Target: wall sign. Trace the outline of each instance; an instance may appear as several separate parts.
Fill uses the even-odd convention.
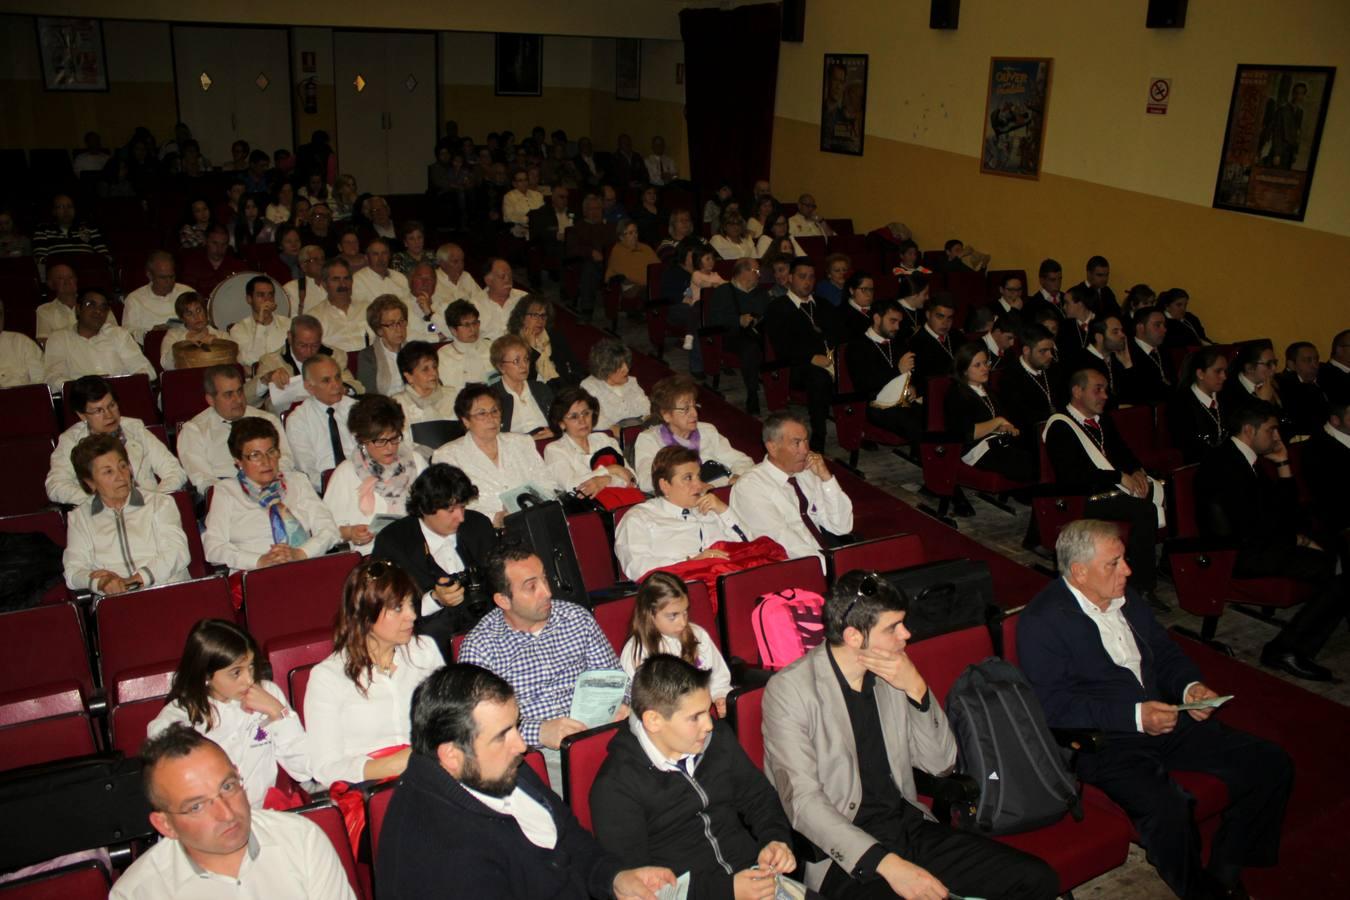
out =
[[[1155,77],[1150,80],[1146,110],[1146,114],[1163,115],[1167,113],[1171,92],[1171,79]]]

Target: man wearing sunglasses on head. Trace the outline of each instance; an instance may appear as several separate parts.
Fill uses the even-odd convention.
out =
[[[942,709],[905,651],[907,597],[875,574],[854,570],[838,580],[824,606],[825,641],[771,679],[765,689],[763,713],[764,769],[782,797],[793,827],[822,852],[806,866],[806,884],[830,898],[906,898],[910,900],[940,900],[951,895],[992,898],[1055,898],[1059,879],[1045,862],[990,839],[942,825],[917,801],[912,766],[939,776],[954,768],[957,746]]]

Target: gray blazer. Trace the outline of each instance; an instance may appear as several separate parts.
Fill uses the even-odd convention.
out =
[[[849,873],[876,840],[852,823],[863,798],[853,731],[841,691],[824,642],[774,676],[766,687],[763,705],[764,769],[778,792],[793,827]],[[917,801],[912,767],[937,775],[948,773],[955,766],[957,747],[944,713],[935,697],[930,696],[928,711],[920,714],[909,702],[906,694],[877,678],[875,692],[894,779],[905,798],[931,820],[931,813]],[[828,867],[824,861],[808,866],[808,883],[817,889]]]

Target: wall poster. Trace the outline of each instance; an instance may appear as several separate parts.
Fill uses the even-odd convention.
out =
[[[45,89],[55,91],[108,91],[107,64],[100,21],[96,19],[47,17],[40,16],[35,18],[40,59]]]
[[[868,69],[868,54],[824,54],[824,62],[820,146],[821,151],[859,156],[863,155]]]
[[[983,133],[980,168],[982,173],[1038,179],[1041,171],[1052,60],[1047,58],[995,58],[991,59]]]

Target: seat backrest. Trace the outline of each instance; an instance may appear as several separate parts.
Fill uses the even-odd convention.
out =
[[[94,861],[87,861],[43,872],[0,886],[0,897],[4,900],[107,900],[109,889],[109,877],[101,863]]]
[[[546,762],[541,752],[537,749],[526,752],[524,756],[524,763],[530,767],[545,785],[551,786]]]
[[[717,617],[712,605],[707,584],[701,581],[684,582],[689,599],[689,619],[691,623],[699,625],[703,628],[720,651],[722,644]]]
[[[187,489],[171,492],[179,513],[180,521],[186,537],[189,549],[189,573],[194,578],[205,578],[209,571],[208,564],[205,558],[200,529],[197,524],[193,498]]]
[[[289,690],[293,708],[301,718],[302,725],[304,721],[304,701],[313,666],[314,665],[306,665],[291,671],[288,676],[289,684]]]
[[[249,631],[264,649],[274,639],[288,635],[332,628],[341,600],[343,587],[348,577],[362,557],[357,552],[330,554],[245,572],[243,578],[244,612]]]
[[[563,780],[563,799],[569,806],[584,829],[591,830],[592,824],[589,806],[589,794],[598,771],[607,756],[609,743],[620,728],[628,727],[626,722],[616,722],[597,727],[568,737],[561,743],[561,768]]]
[[[838,392],[842,394],[852,393],[854,389],[848,361],[849,349],[849,344],[840,344],[835,351],[835,369]]]
[[[174,669],[180,657],[187,635],[196,622],[204,618],[235,619],[234,609],[226,579],[222,576],[214,576],[104,598],[98,606],[96,616],[101,656],[100,665],[104,688],[111,704],[118,701],[117,688],[121,680],[133,677],[153,667]]]
[[[0,533],[24,533],[28,532],[44,534],[60,547],[64,548],[67,543],[66,525],[60,513],[53,508],[38,512],[0,517]]]
[[[931,432],[945,432],[945,413],[944,408],[945,398],[952,385],[952,378],[948,376],[936,376],[926,380],[924,404],[927,408],[926,429]]]
[[[768,593],[789,588],[803,589],[826,595],[827,589],[818,558],[813,556],[774,563],[720,576],[718,582],[720,619],[723,630],[722,643],[724,654],[754,665],[759,663],[759,650],[751,624],[753,610],[760,597]]]
[[[763,714],[762,709],[764,686],[744,687],[733,690],[727,697],[728,718],[743,749],[755,765],[762,769],[764,748],[762,729]]]
[[[379,842],[383,824],[397,783],[389,782],[372,788],[367,800],[367,820],[371,846],[371,858],[378,860]]]
[[[587,593],[612,587],[616,580],[611,542],[603,521],[597,511],[570,514],[566,519]]]
[[[207,408],[208,403],[203,385],[203,368],[174,369],[163,372],[160,381],[164,423],[173,430]],[[150,339],[147,335],[147,346]]]
[[[16,699],[28,692],[46,693],[45,689],[67,682],[77,683],[85,700],[91,699],[94,691],[94,680],[90,668],[83,628],[77,608],[71,602],[46,605],[0,614],[0,633],[5,636],[6,648],[0,655],[0,682],[6,695]]]
[[[21,437],[52,437],[56,435],[56,424],[50,391],[45,384],[28,384],[0,390],[0,408],[6,412],[0,419],[0,438]]]
[[[1002,633],[1002,659],[1014,665],[1018,665],[1019,661],[1016,637],[1017,625],[1020,619],[1020,614],[1014,613],[1003,618],[1001,623]]]
[[[158,327],[150,330],[145,333],[142,347],[143,353],[161,377],[161,390],[163,386],[162,377],[164,373],[161,361],[164,340],[167,334],[167,329]]]
[[[336,852],[355,895],[359,898],[364,896],[357,874],[356,864],[343,815],[331,801],[325,800],[301,808],[295,811],[320,827]]]
[[[948,691],[967,666],[993,655],[992,641],[988,628],[981,625],[937,636],[907,645],[906,652],[927,683],[935,698],[940,702],[944,702]]]
[[[1112,423],[1131,452],[1141,459],[1156,446],[1154,408],[1146,404],[1114,409],[1109,413]]]
[[[1198,463],[1177,468],[1172,474],[1172,492],[1173,506],[1171,520],[1174,536],[1178,538],[1186,538],[1198,536],[1198,499],[1196,493],[1196,480],[1199,470]]]
[[[272,674],[272,679],[290,699],[289,688],[293,672],[320,662],[333,652],[333,631],[331,627],[275,638],[260,646],[267,658]],[[298,703],[293,703],[294,708],[299,709]]]
[[[51,437],[30,436],[0,439],[0,460],[4,461],[6,476],[5,490],[0,492],[0,516],[20,515],[37,512],[48,505],[45,487],[45,480],[50,467],[50,459],[54,446]]]
[[[121,414],[140,419],[147,425],[158,424],[161,420],[151,387],[149,377],[143,373],[104,377],[116,397]],[[63,390],[64,404],[64,427],[69,427],[79,419],[70,403],[70,382],[66,382]]]
[[[1036,440],[1038,448],[1038,458],[1039,476],[1042,483],[1047,484],[1054,484],[1056,480],[1053,464],[1048,453],[1048,447],[1043,436],[1045,428],[1044,422],[1036,424]]]
[[[598,625],[613,647],[616,654],[620,652],[627,641],[629,636],[632,617],[637,595],[628,595],[623,597],[607,600],[596,604],[592,610]]]
[[[921,536],[916,533],[904,533],[858,542],[826,551],[831,582],[854,570],[883,572],[918,565],[927,561]]]
[[[40,719],[0,728],[0,772],[57,760],[92,754],[98,751],[89,717],[81,712]]]
[[[146,738],[149,725],[165,706],[165,698],[157,698],[119,704],[111,709],[109,716],[113,750],[118,750],[128,757],[136,756]]]

